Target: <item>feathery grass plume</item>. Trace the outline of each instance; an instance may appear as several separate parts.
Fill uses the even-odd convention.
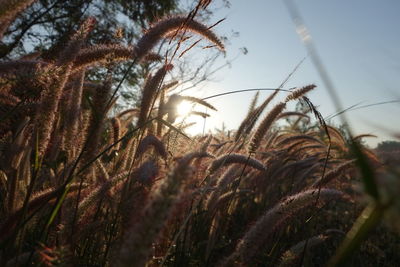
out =
[[[292,122],[291,121],[290,129],[293,131],[300,130],[300,125],[299,127],[300,122],[302,122],[304,117],[300,116],[297,119]],[[311,118],[307,115],[305,114],[307,114],[313,110],[309,109],[303,112],[304,115],[308,116],[308,117],[306,122],[309,123]]]
[[[212,0],[200,0],[198,6],[204,9],[205,9],[211,4]]]
[[[37,112],[36,112],[34,121],[35,121],[37,125],[36,130],[37,128],[39,151],[39,155],[43,156],[46,150],[51,137],[51,133],[55,124],[56,115],[58,114],[58,106],[62,93],[62,91],[67,80],[70,72],[70,66],[65,66],[58,69],[58,73],[53,84],[52,84],[42,92],[43,97]]]
[[[118,61],[126,61],[130,59],[134,59],[136,56],[136,49],[130,46],[126,47],[121,45],[115,44],[102,44],[89,47],[81,50],[78,55],[74,62],[74,69],[78,70],[81,68],[87,67],[99,64],[105,64],[108,60],[113,62]],[[161,61],[162,59],[158,54],[149,53],[143,60],[150,61]]]
[[[39,209],[57,197],[65,190],[61,187],[56,189],[52,188],[49,188],[33,195],[31,199],[27,205],[25,215],[30,215],[35,213]],[[12,230],[17,224],[21,218],[25,211],[22,207],[17,210],[8,216],[3,222],[0,227],[0,241],[4,241],[12,232]],[[80,188],[80,184],[71,184],[69,187],[69,195],[76,191]],[[87,185],[83,184],[84,188]]]
[[[45,153],[46,157],[46,161],[51,162],[55,162],[57,159],[59,154],[62,149],[63,141],[63,136],[65,128],[63,127],[62,120],[62,116],[63,112],[65,115],[65,104],[64,106],[61,99],[59,107],[59,116],[56,116],[56,117],[51,135],[50,134],[50,139]]]
[[[214,158],[214,156],[209,153],[205,151],[197,151],[199,152],[195,152],[189,153],[184,156],[179,158],[178,161],[178,166],[176,167],[176,171],[178,171],[178,167],[186,169],[187,165],[189,165],[190,164],[192,160],[200,158]]]
[[[254,110],[255,113],[253,115],[249,114],[250,115],[254,117],[248,122],[250,123],[247,128],[246,130],[246,134],[248,134],[251,130],[254,125],[264,110],[268,105],[275,97],[279,92],[279,90],[276,90],[266,98],[262,104],[261,104],[256,108]]]
[[[175,80],[170,82],[169,82],[163,85],[162,88],[163,91],[167,91],[171,89],[172,88],[173,88],[179,84],[179,81]]]
[[[188,96],[184,96],[178,95],[182,102],[183,101],[188,101],[190,102],[199,104],[209,108],[215,111],[217,111],[217,109],[215,107],[204,100],[194,97]]]
[[[342,133],[336,128],[332,126],[328,125],[326,125],[327,128],[330,136],[333,142],[335,140],[341,143],[346,143],[346,141]]]
[[[246,135],[249,134],[256,123],[259,117],[267,106],[278,93],[280,91],[276,90],[259,106],[252,111],[248,113],[244,120],[241,123],[235,135],[235,141],[238,141],[242,135]]]
[[[191,111],[188,115],[190,116],[191,115],[202,116],[200,117],[205,118],[210,117],[210,115],[206,113],[202,112],[195,111]]]
[[[235,141],[237,141],[241,138],[244,133],[245,129],[248,128],[249,123],[254,120],[254,115],[255,117],[256,112],[254,109],[250,114],[249,113],[241,123],[238,128],[235,134]]]
[[[260,144],[263,138],[266,133],[270,128],[275,120],[286,107],[286,103],[285,102],[281,102],[274,106],[264,119],[260,124],[257,129],[252,139],[249,147],[249,151],[251,152],[255,152]]]
[[[79,200],[78,206],[76,206],[76,210],[72,210],[72,212],[65,213],[62,223],[59,228],[59,234],[62,235],[67,234],[67,230],[75,223],[79,225],[85,224],[86,220],[89,220],[91,213],[95,207],[99,207],[100,203],[105,203],[101,200],[107,199],[108,201],[112,200],[113,192],[112,194],[111,190],[117,188],[129,175],[129,171],[124,171],[117,174],[103,182],[95,186],[88,187],[83,190],[78,194],[85,196]],[[74,221],[76,217],[78,221]],[[101,180],[98,177],[97,180]]]
[[[78,74],[77,74],[71,83],[70,92],[71,90],[70,96],[67,103],[68,107],[68,111],[66,114],[64,122],[65,128],[64,136],[63,141],[63,146],[66,151],[70,157],[72,156],[75,139],[78,133],[79,119],[81,116],[81,107],[83,91],[83,86],[85,75],[85,71],[82,71]]]
[[[48,144],[56,115],[58,112],[58,106],[65,85],[69,77],[73,62],[89,32],[94,24],[94,20],[91,18],[84,22],[78,31],[72,38],[66,47],[61,53],[56,63],[56,69],[58,73],[58,77],[55,78],[55,82],[48,87],[43,93],[43,97],[35,119],[37,124],[37,128],[39,151],[39,155],[43,156]]]
[[[321,234],[322,235],[314,236],[312,237],[302,241],[293,246],[288,250],[281,256],[281,261],[279,265],[281,267],[299,266],[303,253],[305,253],[311,249],[311,248],[320,244],[324,242],[328,237],[328,236]]]
[[[286,97],[285,102],[289,102],[289,101],[297,99],[301,97],[309,92],[315,88],[316,88],[316,85],[312,84],[295,90]]]
[[[283,138],[274,144],[275,147],[280,148],[283,146],[287,147],[294,143],[294,142],[299,141],[301,140],[303,144],[307,142],[317,143],[323,145],[325,144],[322,141],[315,137],[308,134],[294,134],[296,135],[291,135],[284,138]]]
[[[8,170],[12,169],[17,170],[21,159],[24,148],[26,148],[27,140],[30,134],[31,128],[28,123],[30,122],[30,118],[24,117],[16,126],[18,127],[14,131],[15,133],[10,132],[6,132],[6,135],[1,138],[5,141],[9,137],[10,139],[4,145],[2,153],[3,158],[1,161],[1,166],[3,170]]]
[[[119,113],[116,117],[119,119],[123,118],[125,116],[134,114],[132,115],[134,116],[138,116],[138,115],[140,111],[138,108],[133,108],[131,109],[127,109]]]
[[[227,141],[225,141],[221,143],[216,144],[212,144],[209,146],[214,148],[214,152],[215,151],[219,149],[225,145],[229,143],[233,143],[235,141],[229,140]]]
[[[209,135],[204,136],[206,137],[205,141],[203,138],[203,142],[202,142],[200,147],[200,151],[205,152],[206,152],[213,138],[213,135],[211,134]]]
[[[81,109],[81,113],[76,123],[77,125],[77,130],[74,135],[73,139],[71,139],[75,142],[71,145],[71,150],[67,150],[68,154],[71,159],[75,157],[78,153],[82,152],[82,151],[84,147],[89,126],[90,126],[91,117],[92,113],[90,110]]]
[[[341,174],[352,166],[355,161],[356,160],[351,160],[344,162],[339,165],[325,174],[325,176],[321,177],[316,181],[314,183],[311,187],[314,188],[318,188],[324,186],[334,179],[338,178]]]
[[[168,155],[165,147],[163,142],[155,136],[152,134],[150,134],[141,140],[137,147],[135,157],[139,157],[141,156],[152,146],[159,155],[165,159],[166,159]]]
[[[323,163],[317,162],[317,163],[311,166],[307,169],[301,172],[296,179],[296,182],[295,180],[292,189],[293,187],[293,192],[298,192],[303,189],[308,182],[309,180],[313,180],[316,176],[320,174],[321,167],[323,167]]]
[[[52,156],[49,156],[49,162],[55,161],[58,153],[62,151],[66,151],[65,146],[65,140],[67,129],[66,120],[70,113],[69,109],[73,91],[70,85],[76,83],[76,78],[71,75],[69,79],[75,82],[71,82],[67,83],[62,94],[60,101],[59,108],[58,106],[59,112],[59,116],[56,117],[57,123],[53,130],[51,137],[49,147],[51,148],[47,150],[54,150],[46,153],[49,155],[53,155],[53,159],[52,161]],[[55,147],[52,140],[56,138],[59,140],[57,145]]]
[[[249,190],[238,190],[233,190],[225,193],[220,196],[215,202],[212,202],[210,206],[207,206],[207,214],[212,216],[212,218],[207,239],[208,239],[206,250],[206,259],[208,259],[212,251],[215,246],[215,242],[219,239],[218,236],[220,233],[220,224],[226,213],[222,211],[226,206],[228,204],[235,198],[237,199],[243,195],[245,196],[253,191]],[[228,211],[229,214],[229,208]]]
[[[108,195],[108,191],[114,186],[127,177],[128,177],[129,173],[128,171],[124,171],[119,174],[118,174],[104,182],[98,186],[94,189],[91,189],[89,195],[88,195],[83,199],[79,203],[77,212],[76,217],[78,218],[82,217],[86,210],[97,203],[104,197]],[[69,217],[69,221],[72,222],[73,218],[73,213]]]
[[[248,195],[253,193],[253,191],[252,190],[244,189],[240,189],[236,190],[233,190],[220,195],[214,207],[210,207],[212,208],[209,210],[214,211],[212,210],[223,208],[223,206],[231,201],[232,201],[232,197],[234,197],[239,198],[239,197]]]
[[[210,136],[211,135],[204,135],[196,137],[198,139],[196,141],[200,143],[201,143],[207,140]],[[214,138],[213,136],[212,138]]]
[[[312,205],[315,205],[317,201],[326,201],[343,197],[344,195],[342,192],[332,189],[323,188],[319,190],[317,189],[308,190],[291,196],[275,205],[275,206],[266,212],[246,233],[237,245],[234,252],[227,258],[221,262],[220,266],[232,266],[237,263],[248,264],[254,257],[257,253],[259,249],[262,249],[263,245],[268,238],[276,229],[279,225],[285,225],[290,222],[289,218],[302,209]]]
[[[348,151],[348,145],[346,140],[340,131],[336,128],[329,125],[326,125],[327,134],[329,134],[328,138],[332,145],[333,145],[343,151]]]
[[[265,167],[263,163],[254,158],[246,156],[241,154],[237,154],[233,153],[234,154],[229,154],[221,156],[213,161],[208,169],[209,172],[212,173],[224,166],[236,163],[240,164],[244,164],[250,167],[263,171],[265,170]]]
[[[6,77],[20,73],[23,70],[27,71],[27,70],[32,72],[35,73],[41,70],[49,69],[53,64],[37,60],[14,60],[12,61],[6,61],[0,62],[0,75],[1,73],[3,77]]]
[[[1,106],[0,113],[2,120],[4,120],[10,110],[8,109],[11,109],[16,106],[17,106],[20,101],[20,100],[18,97],[11,95],[7,92],[5,92],[0,94],[0,102]],[[11,128],[9,126],[9,128],[7,130]]]
[[[22,122],[20,122],[14,134],[8,133],[5,140],[9,139],[4,145],[2,153],[1,164],[0,163],[1,169],[7,174],[7,185],[4,189],[8,192],[4,196],[3,203],[4,207],[8,212],[12,212],[16,208],[20,198],[18,198],[19,192],[25,193],[27,186],[22,183],[31,177],[29,176],[23,176],[29,174],[30,168],[30,159],[31,150],[29,146],[27,146],[29,139],[31,129],[28,118],[24,118]]]
[[[40,107],[40,103],[44,90],[48,89],[48,85],[54,83],[57,72],[53,70],[47,71],[37,70],[38,72],[31,70],[21,70],[16,77],[16,80],[2,88],[9,92],[0,93],[0,106],[1,104],[0,113],[0,133],[10,131],[14,132],[15,128],[20,122],[25,117],[33,118],[37,113]],[[6,87],[10,84],[10,88]],[[0,82],[1,84],[1,77]]]
[[[295,153],[292,151],[294,150],[298,147],[301,146],[303,146],[304,141],[300,140],[301,141],[294,141],[288,144],[285,144],[282,146],[275,145],[276,149],[283,149],[287,150],[288,153],[292,153],[293,152],[293,156]]]
[[[19,57],[19,60],[33,60],[37,59],[41,56],[42,52],[38,51],[34,51],[23,55],[20,56],[22,57]]]
[[[211,134],[209,135],[205,135],[206,139],[200,138],[204,141],[200,142],[200,139],[198,140],[200,144],[199,151],[202,152],[207,152],[209,146],[213,138],[213,135]],[[196,159],[194,163],[195,168],[197,169],[201,168],[201,163],[203,158],[198,158],[200,159]]]
[[[217,136],[213,135],[213,139],[214,141],[219,143],[222,142],[221,138],[215,137]]]
[[[67,45],[65,49],[63,49],[57,59],[56,64],[58,66],[62,66],[66,64],[73,66],[73,63],[77,57],[83,45],[83,43],[86,39],[89,33],[93,30],[94,26],[96,23],[96,21],[94,17],[88,17],[83,23],[75,34],[74,34],[72,38]]]
[[[88,127],[86,134],[86,142],[85,153],[84,151],[82,162],[85,163],[94,157],[99,149],[101,139],[104,128],[104,122],[108,108],[108,104],[110,99],[111,89],[111,80],[109,79],[103,83],[103,85],[98,87],[94,96],[93,97],[92,110]]]
[[[122,153],[119,160],[118,165],[117,165],[119,169],[124,169],[128,168],[130,162],[133,157],[132,154],[134,153],[135,149],[136,140],[134,138],[130,138],[132,139],[129,139],[125,147],[125,149],[123,149],[121,153]]]
[[[296,146],[294,150],[292,150],[293,152],[293,154],[297,154],[303,151],[311,151],[315,150],[322,151],[326,152],[327,147],[324,145],[305,145],[298,147]]]
[[[147,80],[143,89],[141,102],[140,107],[140,111],[137,123],[137,127],[142,127],[145,123],[149,115],[152,102],[153,102],[157,92],[167,72],[173,68],[173,64],[166,64],[158,70],[154,76],[150,76]]]
[[[312,157],[306,157],[305,159],[293,161],[286,164],[284,164],[275,171],[273,173],[270,177],[269,179],[272,181],[284,180],[285,178],[297,181],[297,178],[295,180],[292,177],[297,177],[314,165],[318,162],[318,158]]]
[[[192,122],[190,123],[186,123],[182,125],[179,129],[182,131],[196,124],[196,122]]]
[[[117,143],[117,142],[121,137],[121,125],[120,121],[117,117],[113,117],[111,120],[112,132],[113,133],[112,138],[113,136],[112,141],[115,145],[116,142],[116,144],[114,147],[115,150],[118,151],[120,146],[120,142]]]
[[[2,197],[0,198],[3,204],[5,201],[4,199],[7,193],[6,188],[7,190],[7,182],[9,178],[8,178],[6,173],[2,170],[0,170],[0,193]],[[3,147],[3,143],[1,141],[0,143],[0,151],[1,151]],[[2,208],[5,210],[6,210],[6,208]]]
[[[154,182],[159,173],[159,166],[154,160],[150,159],[141,164],[137,169],[132,172],[131,179],[134,180],[139,181],[141,184],[149,186],[150,185]]]
[[[362,151],[371,165],[377,167],[382,166],[382,163],[380,159],[373,151],[364,147]]]
[[[174,31],[181,30],[183,26],[184,30],[193,32],[199,34],[207,39],[213,43],[222,50],[224,50],[224,46],[218,37],[206,26],[198,22],[183,16],[177,16],[160,20],[154,24],[147,30],[142,38],[138,41],[137,46],[137,51],[136,56],[139,61],[150,52],[163,37]]]
[[[247,117],[255,110],[258,100],[260,92],[261,91],[257,91],[252,100],[249,107],[246,117]]]
[[[361,140],[363,138],[369,138],[367,137],[377,138],[377,136],[372,134],[362,134],[358,135],[354,137],[353,136],[353,141]]]
[[[194,152],[184,156],[178,161],[177,165],[174,169],[163,181],[157,190],[152,193],[150,202],[145,207],[141,216],[141,221],[134,224],[126,233],[117,257],[115,258],[116,266],[145,266],[151,252],[153,243],[157,238],[168,218],[171,213],[171,208],[173,207],[180,192],[182,181],[189,178],[187,175],[188,173],[190,163],[193,159],[201,157],[211,157],[210,154],[203,152]]]
[[[98,159],[95,161],[97,168],[96,170],[98,170],[99,174],[98,175],[96,171],[96,173],[97,181],[101,183],[104,183],[111,179],[110,178],[109,174],[106,168],[103,163],[102,163],[100,159]]]
[[[21,196],[26,194],[29,182],[29,178],[31,177],[31,163],[30,161],[32,148],[26,146],[27,142],[28,144],[28,139],[24,139],[24,144],[17,150],[21,150],[16,153],[9,169],[5,169],[8,174],[8,179],[9,186],[6,187],[7,191],[8,202],[7,209],[8,212],[13,212],[21,206],[23,205]],[[11,171],[16,169],[16,172]]]
[[[157,118],[162,119],[165,113],[164,111],[165,103],[165,93],[166,89],[164,89],[164,86],[163,86],[160,91],[159,96],[159,103],[158,107]],[[159,121],[161,120],[157,121],[157,127],[156,132],[157,136],[162,136],[162,131],[163,125],[161,121]]]
[[[36,0],[0,0],[0,39],[1,39],[11,23],[13,22],[19,13],[20,13],[32,4]]]
[[[266,136],[265,149],[263,150],[267,151],[272,147],[278,136],[278,132],[268,132],[270,133]]]
[[[303,95],[301,98],[301,101],[302,103],[307,105],[309,110],[310,110],[319,123],[320,126],[323,130],[327,136],[330,144],[331,140],[327,126],[327,125],[322,115],[321,114],[310,100],[309,98]]]
[[[208,198],[206,204],[207,210],[212,210],[210,209],[214,206],[222,192],[227,189],[228,184],[232,182],[239,174],[239,170],[240,171],[242,167],[239,165],[235,164],[235,165],[230,166],[224,173],[216,182],[216,190],[212,191],[212,192]]]

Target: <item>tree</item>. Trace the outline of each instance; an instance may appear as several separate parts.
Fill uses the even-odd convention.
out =
[[[176,13],[188,13],[193,6],[178,4],[179,0],[71,0],[67,1],[57,0],[39,0],[35,1],[20,1],[24,2],[34,2],[30,6],[15,16],[15,20],[10,19],[11,24],[7,28],[4,24],[0,29],[0,36],[3,29],[4,35],[3,41],[0,41],[0,61],[19,57],[40,58],[49,61],[53,60],[64,47],[72,33],[74,33],[86,18],[91,16],[97,19],[96,26],[88,37],[86,45],[101,44],[122,44],[127,45],[134,44],[141,35],[144,29],[148,28],[151,23],[162,17]],[[98,68],[89,71],[88,76],[89,80],[96,81],[104,80],[106,75],[112,70],[113,76],[118,80],[124,79],[124,85],[120,93],[124,105],[135,105],[139,96],[140,87],[149,73],[154,67],[155,63],[148,63],[136,64],[132,67],[130,62],[125,62],[121,64],[110,65],[105,68]],[[182,60],[182,67],[175,66],[179,73],[173,75],[183,81],[192,81],[196,83],[206,80],[209,75],[211,66],[223,54],[215,50],[210,50],[209,55],[195,67],[187,68]],[[207,20],[213,12],[203,9],[195,15],[198,20]],[[169,41],[161,43],[158,51],[164,55],[166,47]],[[229,6],[229,1],[224,1],[224,6]]]
[[[392,141],[386,140],[388,141],[383,141],[378,144],[376,150],[383,152],[389,152],[400,151],[400,142],[396,141]]]
[[[93,32],[89,38],[89,42],[94,42],[101,43],[115,41],[115,31],[124,32],[117,37],[127,43],[132,43],[140,34],[140,30],[156,19],[172,12],[177,9],[177,0],[135,0],[131,1],[121,0],[107,0],[103,1],[89,0],[71,0],[67,1],[55,0],[40,0],[35,2],[22,13],[21,13],[5,32],[5,36],[6,42],[2,43],[0,53],[0,58],[22,55],[32,51],[50,51],[60,49],[67,40],[71,33],[75,32],[86,16],[94,16],[97,20],[97,25]],[[29,42],[29,48],[25,46]]]

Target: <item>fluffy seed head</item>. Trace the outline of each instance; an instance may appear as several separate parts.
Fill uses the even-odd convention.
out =
[[[250,145],[249,150],[252,152],[256,150],[261,142],[264,136],[271,126],[275,120],[285,108],[286,107],[286,103],[285,102],[281,102],[275,106],[274,107],[268,114],[261,123],[257,129],[254,135]]]
[[[137,44],[137,59],[140,60],[161,40],[161,38],[175,31],[180,30],[184,30],[193,32],[199,34],[207,39],[213,43],[222,50],[224,50],[224,46],[219,38],[206,26],[198,22],[188,18],[184,17],[177,16],[161,20],[154,24],[146,31],[145,35],[141,38]]]
[[[306,94],[310,91],[317,87],[315,86],[317,85],[312,84],[298,89],[297,89],[290,94],[286,97],[285,102],[289,102],[289,101],[297,99],[302,96]]]
[[[243,164],[248,166],[262,171],[265,170],[263,163],[254,158],[239,154],[228,154],[220,157],[214,160],[208,170],[211,173],[215,172],[218,169],[223,166],[225,166],[231,164],[238,163]]]
[[[165,147],[162,141],[160,140],[155,136],[151,134],[150,134],[143,138],[143,139],[139,144],[136,151],[136,156],[140,156],[144,154],[150,147],[150,146],[153,147],[158,154],[165,159],[167,158],[167,152]]]

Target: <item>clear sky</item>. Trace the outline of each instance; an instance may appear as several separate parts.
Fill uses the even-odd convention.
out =
[[[400,0],[338,0],[332,1],[310,0],[295,1],[318,51],[345,108],[360,102],[364,105],[391,100],[400,100]],[[201,97],[223,92],[248,88],[277,87],[307,53],[306,49],[295,31],[295,26],[283,1],[275,0],[230,0],[231,8],[218,10],[214,15],[215,22],[226,16],[226,20],[214,29],[219,34],[229,35],[232,30],[240,32],[240,36],[231,40],[231,45],[227,47],[228,58],[234,56],[240,47],[247,46],[248,54],[234,61],[231,68],[226,68],[214,75],[216,82],[208,82],[201,90],[196,88],[185,93]],[[347,112],[347,115],[356,134],[367,133],[378,135],[378,139],[367,141],[372,145],[386,139],[392,139],[391,134],[400,131],[400,103],[385,104]],[[254,93],[242,93],[208,100],[220,110],[209,114],[213,116],[206,121],[206,130],[221,126],[223,120],[228,129],[235,129],[246,114],[249,104]],[[319,109],[323,116],[328,116],[336,111],[316,69],[308,57],[285,87],[303,86],[314,82],[319,87],[309,95],[311,100]],[[197,131],[203,127],[201,119],[198,126],[192,130]],[[260,97],[265,98],[270,92],[264,92]],[[221,0],[214,0],[217,5],[221,5]]]

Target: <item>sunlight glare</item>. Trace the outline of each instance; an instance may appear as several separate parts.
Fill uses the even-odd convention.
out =
[[[185,101],[182,101],[178,106],[177,108],[179,116],[185,116],[189,114],[192,110],[193,109],[193,105],[189,102]]]

